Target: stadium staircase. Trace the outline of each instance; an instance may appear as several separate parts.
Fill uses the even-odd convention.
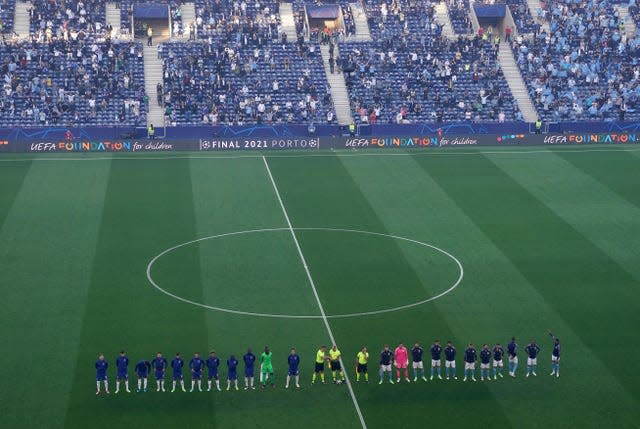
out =
[[[157,84],[162,83],[163,77],[163,70],[162,59],[158,59],[157,46],[155,43],[150,47],[144,43],[144,66],[145,92],[149,99],[149,110],[147,116],[147,125],[152,124],[156,127],[164,126],[164,112],[162,107],[157,104]]]
[[[502,41],[499,48],[498,59],[506,80],[513,96],[526,122],[535,122],[538,116],[535,108],[530,97],[523,79],[515,60],[511,49],[508,43]]]
[[[448,13],[448,9],[446,4],[443,0],[439,3],[435,5],[435,18],[437,22],[441,25],[443,25],[442,34],[445,38],[452,40],[456,38],[456,36]]]
[[[15,6],[14,27],[14,32],[21,38],[25,39],[29,37],[30,31],[30,19],[29,8],[31,7],[31,3],[29,2],[18,1]]]
[[[121,12],[116,3],[111,2],[107,2],[106,7],[106,25],[111,24],[112,28],[113,28],[113,32],[112,36],[117,36],[120,34],[121,26]]]
[[[187,2],[182,5],[181,9],[183,26],[184,32],[184,36],[188,38],[190,32],[189,27],[191,23],[195,23],[196,19],[196,10],[194,2]]]
[[[549,24],[547,20],[542,20],[538,18],[538,11],[542,10],[542,6],[539,0],[526,0],[531,14],[537,22],[541,24],[541,29],[549,34],[550,30]]]
[[[343,73],[337,71],[337,68],[334,73],[330,73],[329,58],[329,49],[328,45],[321,45],[320,49],[323,60],[324,67],[327,78],[331,88],[331,94],[336,113],[336,118],[339,125],[347,125],[354,121],[351,112],[349,97]],[[334,53],[334,58],[339,58],[340,55],[338,46],[335,46]]]
[[[475,9],[472,5],[469,10],[469,16],[472,24],[473,34],[475,35],[477,34],[480,27],[480,25],[476,14]]]
[[[619,13],[620,18],[624,24],[625,31],[629,39],[630,38],[635,38],[636,26],[632,16],[628,13],[628,6],[616,5],[616,9]]]
[[[287,40],[293,42],[297,40],[297,37],[295,25],[295,20],[294,20],[292,3],[288,2],[281,3],[279,8],[281,20],[282,30],[287,36]]]
[[[363,41],[363,42],[372,40],[367,19],[366,14],[361,4],[357,3],[351,3],[350,5],[353,15],[356,32],[355,36],[350,37],[348,40],[351,41]]]

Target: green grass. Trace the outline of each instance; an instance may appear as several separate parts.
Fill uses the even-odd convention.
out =
[[[352,386],[368,428],[419,425],[459,427],[482,425],[521,428],[548,427],[636,427],[640,414],[640,378],[634,365],[640,349],[635,337],[640,319],[640,151],[611,147],[593,150],[551,149],[436,150],[428,152],[335,152],[267,154],[267,160],[302,249],[324,310],[329,316],[381,310],[420,301],[450,288],[459,275],[456,262],[433,249],[389,236],[398,236],[431,244],[452,254],[464,265],[464,279],[458,287],[437,300],[397,312],[328,320],[352,376],[355,353],[365,344],[372,351],[371,384]],[[43,156],[8,155],[0,159],[0,274],[3,353],[0,396],[0,428],[104,428],[127,427],[279,428],[284,426],[360,428],[360,423],[346,386],[309,386],[315,349],[330,340],[315,297],[260,154],[236,158],[184,154],[101,158],[95,155]],[[162,350],[169,358],[178,350],[186,357],[215,348],[225,360],[232,353],[241,356],[248,346],[259,352],[267,343],[274,350],[277,390],[207,394],[94,395],[94,362],[99,351],[108,355],[112,391],[116,352],[125,348],[133,362]],[[520,378],[488,383],[437,382],[377,386],[377,357],[382,345],[452,339],[461,352],[466,343],[505,342],[516,334],[522,347],[533,337],[543,346],[537,379],[524,379],[522,353]],[[234,231],[280,229],[207,239],[177,249],[159,258],[151,269],[154,280],[167,291],[199,303],[238,311],[317,316],[309,319],[266,318],[215,311],[175,300],[154,289],[146,279],[147,263],[163,250],[181,243]],[[289,347],[296,346],[303,361],[300,392],[282,389]],[[560,336],[564,349],[560,380],[549,378],[551,343],[545,332],[548,327]],[[371,235],[334,229],[369,231],[385,235]]]

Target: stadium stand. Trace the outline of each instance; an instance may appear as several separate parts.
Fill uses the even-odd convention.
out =
[[[469,34],[473,32],[472,22],[469,15],[470,11],[469,0],[446,0],[449,16],[453,29],[456,34]]]
[[[70,0],[65,2],[47,1],[33,1],[31,11],[31,32],[36,35],[39,41],[49,41],[56,37],[64,37],[65,33],[74,31],[78,32],[81,31],[87,34],[102,34],[105,27],[106,3],[104,0]]]
[[[65,125],[79,126],[120,124],[125,125],[146,124],[146,107],[144,101],[142,48],[139,43],[99,41],[88,36],[74,40],[56,39],[48,43],[13,42],[0,45],[0,54],[3,58],[2,73],[4,77],[2,97],[0,101],[0,126],[28,126]]]
[[[522,34],[538,33],[540,30],[540,25],[535,20],[531,12],[526,0],[507,0],[507,4],[514,20],[518,32]]]
[[[0,32],[3,36],[11,34],[13,31],[14,14],[16,1],[14,0],[2,0],[0,3]]]
[[[278,35],[278,26],[280,25],[279,8],[278,2],[271,1],[263,2],[242,2],[227,0],[216,0],[210,1],[196,0],[196,20],[199,38],[210,38],[210,40],[221,40],[230,42],[234,40],[240,44],[246,38],[260,39],[260,43],[269,39],[276,39]]]
[[[416,41],[400,40],[396,43],[379,46],[373,43],[361,44],[345,43],[340,46],[343,64],[353,65],[354,70],[348,81],[353,108],[358,123],[402,123],[476,120],[502,121],[515,119],[517,108],[497,62],[494,46],[478,37],[471,39],[462,38],[451,42],[438,38],[431,37]]]
[[[521,115],[498,61],[498,49],[491,38],[471,35],[470,4],[469,0],[445,0],[452,26],[460,38],[445,41],[431,0],[368,0],[363,4],[372,40],[365,42],[343,37],[357,33],[351,3],[338,2],[345,28],[330,32],[320,28],[306,29],[303,0],[291,2],[298,40],[288,40],[283,31],[277,1],[195,0],[196,40],[164,43],[157,53],[164,63],[162,84],[158,88],[157,100],[171,124],[335,123],[335,109],[319,44],[329,45],[330,70],[345,74],[352,115],[357,123],[395,123],[521,120]],[[94,125],[145,125],[148,108],[144,87],[144,64],[141,43],[111,40],[105,28],[105,2],[96,0],[34,1],[31,10],[31,41],[5,41],[0,46],[4,79],[0,109],[2,126],[37,126],[55,124]],[[625,30],[619,10],[628,3],[616,0],[550,0],[541,3],[544,25],[540,26],[525,0],[506,0],[519,34],[510,41],[517,64],[538,114],[547,122],[586,120],[639,120],[640,38]],[[175,36],[180,36],[192,22],[182,22],[183,0],[158,0],[169,5]],[[12,33],[15,0],[1,0],[2,34]],[[121,4],[122,27],[129,27],[132,4],[152,0],[122,0]],[[628,14],[640,25],[640,9],[632,1],[628,6]]]
[[[186,43],[168,43],[163,47],[164,73],[164,99],[166,116],[171,123],[186,124],[317,123],[334,122],[335,115],[319,50],[317,43],[282,43],[261,38],[256,35],[240,42],[234,40],[225,44],[212,42]]]
[[[497,60],[497,46],[478,37],[473,38],[461,37],[453,41],[447,41],[442,36],[442,26],[434,20],[434,5],[429,1],[393,1],[389,4],[383,0],[367,3],[367,16],[375,41],[368,43],[340,43],[341,64],[347,80],[353,113],[357,123],[403,123],[457,121],[505,121],[517,119],[519,112]]]
[[[513,46],[517,61],[537,110],[543,119],[551,122],[577,120],[620,120],[640,118],[638,99],[640,92],[638,81],[640,74],[637,59],[640,53],[637,40],[628,40],[612,2],[589,0],[579,4],[574,2],[554,0],[546,3],[546,15],[549,20],[551,35],[544,34],[534,38],[518,38]]]
[[[339,6],[341,7],[344,25],[344,32],[347,37],[356,35],[356,28],[352,9],[350,4],[346,3],[343,3]]]

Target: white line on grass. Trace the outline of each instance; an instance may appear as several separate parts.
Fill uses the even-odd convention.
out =
[[[189,304],[212,310],[241,315],[261,317],[301,319],[321,319],[322,315],[286,314],[280,314],[251,312],[231,309],[199,303],[182,297],[166,290],[156,283],[151,274],[152,268],[158,259],[177,249],[207,240],[256,233],[280,231],[290,231],[286,228],[269,228],[239,231],[224,233],[200,238],[175,245],[163,251],[151,259],[147,266],[146,272],[149,283],[159,291],[173,298]],[[353,313],[331,314],[326,315],[327,319],[336,318],[349,318],[375,315],[399,311],[415,307],[433,301],[446,295],[456,289],[463,279],[464,271],[462,264],[454,255],[434,245],[409,238],[377,232],[352,229],[320,227],[298,227],[293,230],[343,232],[354,233],[385,237],[412,243],[438,251],[453,260],[459,269],[459,275],[454,284],[444,291],[434,296],[415,302],[403,305],[376,310]]]
[[[325,326],[330,338],[332,344],[336,344],[335,339],[323,306],[320,299],[313,279],[310,272],[305,258],[298,241],[296,234],[289,217],[266,159],[263,155],[262,159],[285,218],[292,237],[299,255],[317,303]],[[346,381],[347,386],[358,416],[363,429],[367,428],[366,424],[347,372],[341,357],[340,361]]]
[[[485,154],[496,155],[518,155],[541,154],[568,153],[609,152],[640,152],[640,149],[618,149],[614,148],[590,149],[557,149],[521,150],[488,150],[464,151],[457,149],[443,151],[433,148],[420,152],[394,151],[394,149],[367,149],[355,150],[351,149],[326,151],[326,153],[297,153],[265,155],[261,154],[233,155],[205,155],[193,156],[189,155],[135,156],[104,156],[74,157],[77,153],[56,157],[0,158],[0,162],[56,161],[93,161],[116,160],[157,160],[196,159],[234,159],[287,158],[306,158],[339,156],[340,157],[374,157],[397,156],[440,156],[481,155]]]

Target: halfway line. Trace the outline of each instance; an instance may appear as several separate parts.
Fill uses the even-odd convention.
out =
[[[332,344],[336,344],[334,336],[324,309],[319,297],[315,284],[309,270],[307,263],[300,246],[296,235],[274,179],[265,156],[261,156],[267,172],[286,221],[302,263],[317,303],[325,326],[330,338]],[[347,386],[358,416],[363,429],[367,429],[367,427],[352,386],[345,366],[340,356],[340,361],[346,381]]]

